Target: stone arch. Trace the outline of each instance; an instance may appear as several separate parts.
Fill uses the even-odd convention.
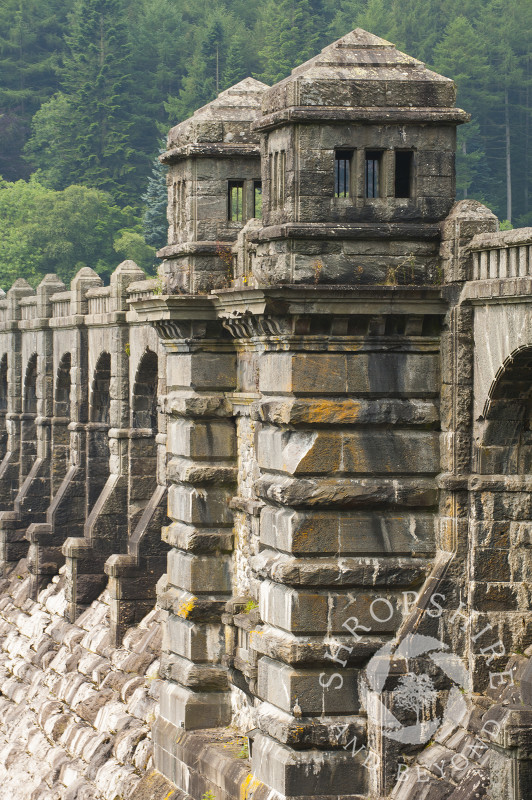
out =
[[[472,658],[475,686],[489,685],[490,674],[505,670],[509,652],[526,649],[532,642],[532,616],[529,609],[528,587],[532,578],[532,552],[528,544],[532,539],[532,363],[532,345],[517,348],[506,358],[495,373],[481,415],[475,422],[475,475],[471,481],[470,502],[468,569],[471,592],[471,608],[482,620],[482,626],[491,625],[485,635],[472,643]],[[490,657],[490,652],[482,649],[499,642]]]
[[[21,479],[25,478],[29,472],[37,454],[36,429],[37,403],[37,396],[38,358],[37,353],[33,353],[27,363],[24,379],[23,390],[23,400],[22,407],[23,411],[21,421]]]
[[[96,364],[91,388],[90,407],[90,421],[96,423],[101,423],[110,425],[110,389],[111,367],[111,357],[109,353],[104,351],[100,355]]]
[[[156,437],[158,429],[157,399],[158,395],[158,355],[147,347],[139,362],[133,384],[131,403],[131,429],[129,475],[129,531],[131,535],[142,512],[148,503],[156,487],[157,481],[157,446]]]
[[[87,509],[89,513],[100,494],[110,474],[110,452],[108,432],[110,427],[110,410],[111,398],[110,393],[111,371],[111,355],[105,351],[100,354],[95,367],[91,385],[88,432],[87,460]]]
[[[157,430],[157,394],[158,372],[158,358],[156,353],[147,348],[142,356],[136,373],[133,387],[131,409],[132,407],[132,428],[138,428]]]
[[[532,472],[532,345],[520,347],[507,357],[497,372],[491,384],[481,418],[477,420],[476,441],[476,471],[481,474],[495,474],[506,475],[527,474]]]
[[[37,355],[35,352],[28,361],[25,374],[24,384],[23,407],[23,413],[32,414],[36,415],[37,411],[37,396],[36,392],[37,372]]]
[[[71,420],[71,353],[67,352],[61,357],[55,378],[53,405],[52,452],[52,489],[55,494],[67,472],[70,460],[70,435],[68,427]]]
[[[6,416],[8,408],[8,357],[6,352],[0,360],[0,459],[4,457],[7,449],[7,435]]]

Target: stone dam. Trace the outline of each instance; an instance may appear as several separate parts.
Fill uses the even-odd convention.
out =
[[[493,212],[475,200],[455,201],[456,127],[469,119],[455,104],[455,84],[371,33],[356,28],[271,87],[247,77],[171,130],[162,160],[168,167],[168,239],[155,280],[127,260],[116,268],[107,287],[91,268],[81,268],[69,287],[50,274],[35,289],[19,278],[0,301],[0,800],[531,800],[532,784],[532,228],[500,231]]]

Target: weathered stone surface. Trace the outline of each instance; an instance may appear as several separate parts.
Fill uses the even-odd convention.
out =
[[[455,127],[467,118],[454,104],[454,84],[377,37],[357,28],[271,88],[247,78],[171,130],[168,141],[169,239],[159,277],[146,281],[133,261],[120,264],[106,287],[91,269],[81,269],[69,290],[51,274],[35,290],[20,279],[0,300],[0,739],[0,800],[264,800],[306,797],[411,800],[522,799],[532,794],[531,592],[532,440],[530,433],[532,229],[499,233],[494,215],[474,200],[454,202]],[[414,719],[428,739],[416,742]]]

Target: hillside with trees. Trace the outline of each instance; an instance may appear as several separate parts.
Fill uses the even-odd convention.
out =
[[[153,266],[155,249],[165,243],[165,197],[164,170],[157,161],[165,131],[232,84],[251,74],[270,84],[279,80],[325,45],[358,26],[388,39],[435,70],[455,79],[458,89],[458,104],[472,114],[472,123],[459,129],[457,196],[481,199],[507,224],[532,225],[532,3],[528,0],[362,0],[200,0],[193,5],[186,0],[3,0],[0,10],[0,286],[7,287],[17,275],[36,283],[45,272],[56,271],[67,281],[81,265],[90,265],[105,276],[123,256],[133,258],[149,271]]]

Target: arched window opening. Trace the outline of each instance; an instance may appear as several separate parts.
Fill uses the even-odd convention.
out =
[[[129,534],[134,531],[135,527],[157,486],[157,448],[156,437],[157,431],[158,359],[156,353],[147,349],[142,357],[136,373],[133,387],[131,407],[131,427],[139,433],[133,433],[130,442],[129,484],[128,500],[129,508]]]
[[[62,358],[57,372],[54,402],[54,416],[66,418],[70,418],[71,365],[71,353],[65,353]]]
[[[0,459],[3,459],[7,450],[7,435],[6,418],[8,402],[8,365],[7,354],[4,354],[0,361]]]
[[[37,354],[33,354],[29,361],[26,369],[24,385],[24,389],[23,412],[29,414],[37,414],[37,408],[36,382],[37,378]]]
[[[110,424],[110,391],[111,359],[110,354],[105,352],[101,354],[98,360],[95,371],[92,385],[90,417],[92,422],[99,422],[108,425]]]
[[[7,354],[4,354],[0,362],[0,412],[7,412],[8,392],[8,365]]]

